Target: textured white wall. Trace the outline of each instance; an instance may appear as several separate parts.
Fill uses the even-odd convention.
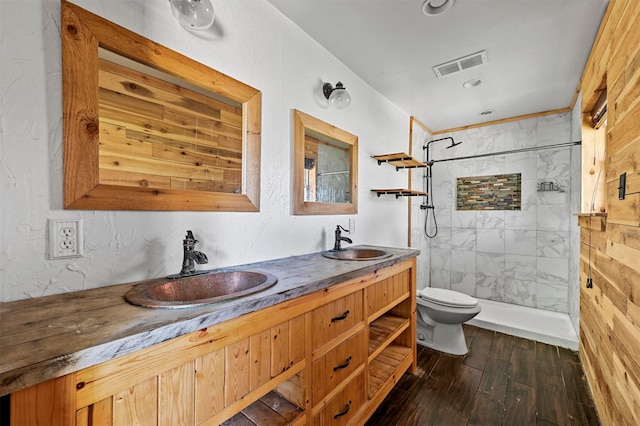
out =
[[[292,140],[291,135],[291,112],[295,107],[359,136],[359,212],[356,216],[357,231],[353,242],[403,247],[407,245],[407,203],[390,196],[378,198],[369,190],[374,187],[406,187],[406,174],[372,161],[371,155],[407,150],[409,116],[363,82],[346,67],[264,0],[213,0],[217,15],[213,29],[196,35],[180,27],[174,19],[167,0],[75,0],[78,5],[263,91],[262,132],[261,211],[257,213],[84,211],[62,209],[62,110],[60,40],[60,4],[58,0],[1,0],[0,5],[1,74],[0,89],[0,302],[91,288],[161,276],[179,271],[182,259],[181,242],[186,230],[191,229],[200,241],[198,248],[209,255],[209,269],[323,250],[331,247],[335,224],[348,225],[348,216],[293,216],[290,209]],[[84,218],[85,257],[72,260],[47,260],[47,218]],[[319,93],[323,81],[334,83],[341,79],[354,98],[349,110],[330,110]]]

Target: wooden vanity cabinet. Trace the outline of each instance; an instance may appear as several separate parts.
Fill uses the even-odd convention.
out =
[[[11,425],[126,425],[130,424],[187,425],[248,424],[247,419],[256,424],[329,425],[364,424],[405,371],[415,372],[416,362],[415,329],[415,257],[336,285],[215,325],[11,394]]]

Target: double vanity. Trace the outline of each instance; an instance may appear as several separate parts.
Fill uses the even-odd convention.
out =
[[[234,424],[249,420],[256,424],[363,424],[405,372],[416,369],[415,326],[415,262],[417,250],[362,246],[343,251],[348,260],[331,258],[331,252],[321,252],[239,266],[179,280],[156,279],[3,304],[2,312],[0,394],[11,394],[11,424],[114,425],[151,422],[159,424]],[[254,292],[238,294],[231,290],[227,301],[196,303],[211,296],[206,290],[226,281],[261,287]],[[188,293],[190,282],[204,292]],[[192,300],[182,309],[177,308],[183,299]],[[137,306],[157,303],[160,309]]]

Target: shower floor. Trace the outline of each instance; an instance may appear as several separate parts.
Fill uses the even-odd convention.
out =
[[[479,327],[503,333],[573,350],[578,350],[578,337],[571,321],[569,315],[545,310],[482,299],[477,299],[483,309],[478,315],[466,323]]]

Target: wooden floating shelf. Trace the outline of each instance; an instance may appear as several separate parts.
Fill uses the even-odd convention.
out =
[[[426,192],[418,191],[407,189],[372,189],[371,191],[377,193],[378,197],[384,194],[393,194],[397,198],[405,196],[425,196],[429,194]]]
[[[395,153],[393,154],[387,154],[371,156],[378,161],[378,165],[381,165],[383,163],[387,163],[396,167],[396,170],[410,168],[424,168],[428,165],[415,159],[411,156],[405,153]]]

